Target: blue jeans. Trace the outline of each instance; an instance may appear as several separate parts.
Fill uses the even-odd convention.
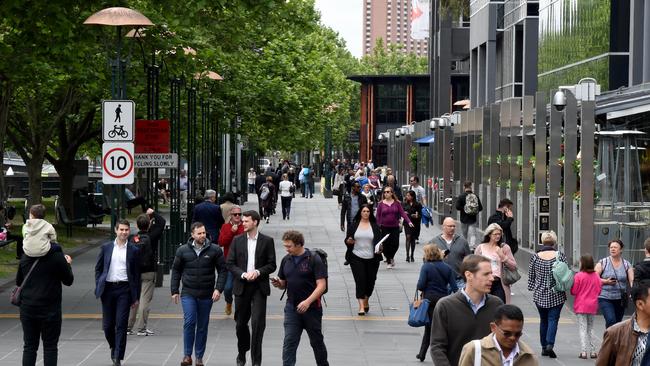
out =
[[[536,306],[540,316],[540,341],[543,348],[545,348],[548,346],[553,347],[555,343],[555,339],[560,316],[563,304],[557,306],[549,308],[543,308]]]
[[[202,299],[187,295],[182,295],[181,300],[184,316],[184,326],[183,330],[184,342],[184,356],[191,356],[194,347],[196,358],[203,358],[206,346],[207,336],[208,331],[209,317],[213,303],[210,297]]]
[[[599,307],[605,319],[606,323],[606,329],[613,325],[621,321],[623,317],[625,308],[623,308],[622,304],[620,299],[616,299],[612,300],[608,299],[598,298]]]
[[[226,283],[224,289],[224,298],[226,302],[227,303],[232,304],[233,302],[233,292],[232,294],[233,286],[233,274],[230,272],[227,273]]]
[[[284,311],[284,327],[285,333],[282,356],[283,362],[283,366],[296,366],[296,353],[303,330],[307,331],[314,354],[317,366],[328,366],[327,355],[327,350],[324,341],[322,331],[322,309],[318,308],[309,308],[304,314],[299,314],[293,304],[287,302]]]

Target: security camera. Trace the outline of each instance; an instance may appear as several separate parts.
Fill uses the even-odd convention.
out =
[[[385,138],[384,137],[383,133],[380,133],[378,136],[378,140],[381,141]]]
[[[432,119],[429,124],[429,129],[433,131],[434,130],[436,129],[436,123],[435,119]]]
[[[562,90],[558,90],[554,95],[552,100],[552,104],[557,110],[558,111],[563,111],[566,106],[567,102],[566,93]]]
[[[395,137],[399,137],[400,135],[400,129],[396,129],[395,133]]]

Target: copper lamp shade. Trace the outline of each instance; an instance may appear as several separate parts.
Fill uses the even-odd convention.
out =
[[[139,12],[128,8],[120,7],[111,7],[98,11],[85,20],[83,24],[92,25],[123,26],[153,26],[154,24],[145,16]]]

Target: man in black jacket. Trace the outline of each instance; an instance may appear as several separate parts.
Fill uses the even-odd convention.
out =
[[[512,210],[513,203],[509,198],[505,198],[500,201],[496,212],[488,218],[488,225],[495,223],[501,227],[503,231],[502,241],[510,246],[513,255],[518,251],[518,241],[512,236],[511,225],[514,222]]]
[[[184,317],[183,337],[184,341],[184,357],[180,366],[192,366],[192,349],[196,350],[196,366],[202,366],[207,338],[209,318],[213,302],[218,301],[224,289],[227,275],[225,260],[222,249],[217,245],[212,243],[207,239],[205,227],[201,222],[194,222],[191,226],[191,238],[186,245],[179,247],[176,253],[172,267],[171,288],[172,299],[177,305],[180,297],[183,309]],[[182,278],[182,296],[179,295],[179,285]],[[218,273],[215,285],[215,268]]]
[[[262,344],[265,327],[267,298],[270,294],[269,275],[276,270],[276,258],[273,238],[258,232],[258,226],[261,218],[258,212],[250,210],[243,213],[242,222],[245,234],[235,237],[230,247],[227,262],[228,269],[233,275],[233,293],[235,297],[235,309],[236,331],[238,342],[238,355],[236,359],[237,366],[244,366],[246,362],[246,352],[251,351],[252,364],[256,366],[261,365],[262,353]],[[251,323],[252,335],[248,325],[250,319]]]
[[[52,243],[45,256],[31,257],[27,255],[23,255],[20,261],[16,278],[16,285],[22,286],[20,310],[20,320],[22,325],[24,345],[23,350],[23,365],[32,365],[36,364],[40,338],[43,340],[43,360],[45,365],[53,365],[57,363],[58,353],[57,346],[61,330],[62,318],[61,312],[62,296],[62,285],[70,286],[74,279],[71,267],[71,258],[63,253],[61,248],[58,244]],[[37,259],[38,265],[25,281],[25,278]]]
[[[469,229],[476,224],[478,215],[483,209],[480,199],[472,190],[472,182],[467,180],[464,184],[464,193],[459,196],[456,202],[456,208],[460,213],[461,231],[464,238],[469,242],[471,241],[469,235]]]
[[[134,243],[140,250],[141,292],[138,306],[130,311],[129,321],[127,334],[131,335],[135,333],[139,336],[147,336],[154,335],[154,332],[147,327],[150,305],[152,299],[156,281],[157,253],[157,246],[165,224],[165,219],[149,208],[146,214],[139,215],[136,221],[138,229],[138,233],[129,237],[129,241]]]
[[[362,204],[367,204],[367,200],[365,196],[360,193],[361,187],[359,182],[356,181],[352,183],[352,188],[350,194],[345,194],[343,199],[341,211],[340,216],[340,225],[341,231],[345,232],[346,222],[349,227],[356,214]]]

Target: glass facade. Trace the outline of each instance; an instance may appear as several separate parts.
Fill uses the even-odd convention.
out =
[[[413,121],[417,122],[425,120],[430,117],[429,110],[429,83],[421,83],[419,84],[415,84],[413,88],[414,102]]]
[[[406,124],[406,96],[407,96],[405,84],[376,84],[375,89],[375,125],[388,124],[397,124],[402,125]],[[383,128],[377,127],[377,130],[383,130]]]
[[[538,90],[547,92],[561,85],[574,85],[582,78],[594,77],[605,91],[627,84],[627,54],[628,46],[618,33],[622,33],[619,28],[625,29],[624,20],[618,17],[630,6],[623,1],[614,1],[614,7],[611,0],[540,0],[539,5],[538,86]]]

